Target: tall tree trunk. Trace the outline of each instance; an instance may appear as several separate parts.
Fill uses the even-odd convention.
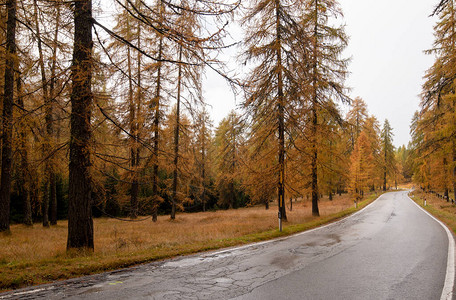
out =
[[[55,26],[54,39],[52,55],[51,74],[49,90],[50,102],[49,101],[50,110],[50,114],[54,117],[53,107],[54,109],[55,96],[56,68],[57,54],[58,36],[60,28],[60,7],[61,3],[57,3],[57,6]],[[49,157],[52,168],[50,170],[50,196],[49,203],[50,209],[49,213],[50,225],[57,225],[57,204],[56,181],[56,175],[54,167],[54,163],[55,161],[54,156]],[[51,126],[51,130],[52,134],[49,138],[53,138],[54,132],[54,125],[52,122]]]
[[[312,135],[311,139],[312,143],[311,170],[311,177],[312,199],[312,216],[319,216],[318,199],[318,183],[317,162],[318,158],[317,139],[317,128],[318,124],[317,113],[317,87],[317,59],[318,43],[317,39],[318,33],[318,1],[315,1],[315,15],[314,38],[313,77],[313,82],[312,86],[313,90],[312,105],[311,109],[312,117],[311,133]]]
[[[137,130],[135,125],[137,116],[136,115],[136,107],[133,94],[132,64],[131,59],[131,51],[129,46],[127,49],[127,66],[129,89],[128,97],[129,105],[129,118],[130,116],[129,124],[131,136],[130,137],[130,166],[132,170],[132,179],[130,194],[130,213],[129,211],[130,218],[134,219],[137,218],[138,212],[138,183],[137,176],[138,172],[137,167],[137,147],[136,140]],[[127,32],[127,39],[130,40],[130,35],[131,31],[130,26],[130,16],[127,16],[126,20]],[[139,34],[138,36],[138,49],[139,47]],[[125,5],[128,6],[128,1],[126,1]],[[138,70],[138,76],[139,74],[139,68]]]
[[[7,17],[6,48],[6,52],[4,80],[3,109],[2,127],[3,131],[3,139],[1,155],[2,155],[0,193],[0,232],[10,230],[10,222],[9,218],[10,214],[10,194],[11,186],[12,152],[12,135],[13,113],[14,89],[14,64],[16,53],[16,11],[17,5],[16,0],[7,0],[6,3]]]
[[[170,217],[171,219],[175,219],[176,207],[177,185],[178,183],[178,169],[179,147],[179,142],[180,120],[180,111],[181,89],[182,66],[179,62],[178,69],[177,95],[176,112],[175,120],[174,143],[174,159],[173,163],[174,167],[173,172],[172,200],[171,216]],[[182,44],[179,47],[179,56],[178,61],[180,62],[182,59]]]
[[[153,150],[153,185],[152,190],[154,199],[153,202],[153,216],[152,220],[155,222],[157,221],[158,209],[159,204],[158,201],[158,164],[159,142],[159,128],[160,106],[161,78],[161,69],[162,65],[161,58],[162,60],[163,42],[163,35],[161,35],[159,42],[158,63],[156,92],[153,104],[154,114],[154,127]]]
[[[134,134],[135,150],[133,155],[136,155],[135,160],[135,168],[136,172],[132,184],[132,194],[135,199],[134,200],[136,212],[136,216],[138,213],[139,181],[138,176],[141,174],[139,169],[140,167],[140,129],[140,124],[139,119],[141,115],[142,95],[142,73],[141,69],[142,59],[142,54],[138,50],[137,55],[137,80],[136,105],[136,116],[134,124]],[[142,48],[141,47],[141,25],[139,21],[137,23],[137,29],[138,49]],[[141,1],[137,1],[136,5],[139,9],[140,2]]]
[[[202,142],[201,157],[202,160],[201,163],[202,164],[201,169],[202,175],[201,173],[202,179],[202,196],[201,196],[203,207],[203,212],[206,211],[206,188],[205,184],[206,180],[205,177],[206,155],[205,135],[205,121],[207,120],[203,119],[201,141]]]
[[[31,207],[30,194],[30,179],[28,158],[27,143],[26,117],[26,112],[21,117],[21,122],[19,132],[20,139],[19,144],[19,151],[21,159],[20,166],[20,178],[18,178],[19,193],[22,200],[24,216],[23,223],[28,226],[32,226],[33,224]],[[21,110],[21,114],[24,110],[24,104],[23,100],[21,78],[19,70],[19,66],[17,66],[16,88],[17,90],[17,105]]]
[[[72,81],[71,103],[72,107],[71,114],[70,142],[69,185],[68,235],[67,248],[85,248],[93,250],[94,248],[91,191],[92,193],[90,150],[91,134],[91,126],[90,122],[93,97],[91,89],[92,69],[93,62],[92,53],[92,0],[86,0],[74,1],[74,43],[72,69],[71,77]]]
[[[282,51],[281,47],[280,14],[280,0],[275,0],[276,10],[276,28],[277,50],[277,65],[278,95],[277,93],[278,127],[279,148],[278,155],[279,172],[278,185],[278,198],[279,214],[282,220],[286,221],[287,219],[285,205],[285,139],[284,135],[285,131],[284,118],[285,120],[284,108],[285,102],[283,88]]]
[[[46,132],[43,150],[43,156],[46,160],[44,166],[44,173],[45,189],[43,197],[42,205],[43,227],[49,227],[49,204],[51,201],[52,188],[51,181],[51,177],[53,177],[53,166],[50,159],[51,145],[51,140],[53,132],[52,119],[52,109],[51,100],[49,96],[48,84],[46,76],[42,46],[40,29],[38,5],[36,0],[33,1],[34,7],[34,16],[36,33],[38,37],[37,44],[38,48],[40,72],[41,72],[41,83],[42,87],[45,112],[45,124]]]
[[[384,168],[383,181],[383,191],[386,191],[386,186],[387,182],[386,178],[387,176],[386,167]]]
[[[234,117],[234,113],[231,116],[231,134],[232,148],[231,159],[230,182],[229,186],[230,192],[229,209],[231,209],[235,207],[236,198],[235,193],[235,186],[234,179],[236,167],[236,154],[237,144],[236,146],[237,140],[236,142],[235,123],[236,121]]]

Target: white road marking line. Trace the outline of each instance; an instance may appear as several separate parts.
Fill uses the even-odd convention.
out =
[[[429,216],[442,226],[445,230],[447,234],[449,243],[448,244],[448,254],[445,281],[440,300],[451,300],[453,297],[454,282],[455,274],[455,243],[453,235],[447,227],[447,226],[424,209],[414,201],[407,194],[407,198],[409,198],[412,202]]]

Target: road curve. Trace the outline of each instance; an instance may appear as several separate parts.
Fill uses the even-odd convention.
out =
[[[0,295],[0,299],[239,299],[430,299],[441,299],[445,281],[447,290],[453,291],[453,280],[448,281],[447,270],[449,236],[444,228],[435,220],[414,204],[407,196],[407,192],[386,193],[362,211],[335,223],[286,238],[149,264],[128,269],[74,279],[53,284],[24,289]]]

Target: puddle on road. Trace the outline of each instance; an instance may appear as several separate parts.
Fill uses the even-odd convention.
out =
[[[339,235],[335,234],[327,234],[320,237],[316,237],[316,240],[308,242],[303,244],[298,247],[289,250],[289,251],[294,254],[319,254],[322,252],[320,251],[316,251],[316,249],[321,248],[325,248],[330,247],[337,244],[341,242],[341,239]]]

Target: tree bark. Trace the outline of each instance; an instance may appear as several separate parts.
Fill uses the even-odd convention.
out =
[[[281,219],[285,221],[287,220],[285,205],[285,139],[284,135],[285,131],[284,120],[285,116],[284,112],[285,98],[284,100],[283,83],[282,58],[280,22],[280,0],[276,0],[275,4],[276,6],[276,29],[277,51],[277,71],[278,89],[277,94],[278,128],[278,142],[279,146],[278,155],[279,172],[278,185],[278,198],[279,214]]]
[[[236,167],[236,149],[237,147],[236,142],[235,123],[236,121],[234,117],[234,113],[231,116],[231,139],[232,143],[231,164],[231,175],[229,187],[230,191],[230,196],[229,209],[230,209],[234,208],[236,200],[235,191],[235,186],[234,179]]]
[[[159,141],[159,128],[160,106],[161,78],[161,69],[162,65],[161,58],[162,60],[163,42],[163,37],[161,34],[159,43],[158,64],[157,77],[157,81],[156,92],[153,105],[154,113],[154,127],[153,150],[153,177],[152,184],[153,182],[152,190],[154,199],[153,200],[153,210],[152,216],[153,223],[157,221],[159,203],[158,202],[158,165]]]
[[[452,178],[453,194],[453,198],[452,203],[456,202],[456,152],[455,145],[456,144],[453,140],[452,151],[452,160],[453,164],[452,173]]]
[[[205,124],[206,120],[204,114],[204,119],[202,119],[203,124],[202,125],[201,144],[202,142],[201,157],[202,161],[201,161],[202,191],[202,197],[201,195],[203,207],[203,212],[207,211],[206,210],[206,184],[205,186],[206,178],[206,174],[205,170],[206,164],[206,155],[205,134],[205,129],[206,131]]]
[[[182,70],[182,66],[179,62],[178,69],[177,95],[176,112],[175,120],[174,143],[174,159],[173,163],[174,167],[173,172],[172,200],[171,216],[169,217],[173,220],[175,219],[176,207],[177,186],[178,182],[178,169],[179,147],[179,142],[180,120],[180,110],[181,84]],[[182,59],[182,44],[179,47],[179,56],[178,61],[180,62]]]
[[[87,0],[74,1],[74,43],[72,69],[71,114],[70,142],[69,183],[68,239],[67,244],[67,249],[78,248],[94,249],[92,210],[92,200],[91,196],[92,188],[91,176],[90,145],[92,135],[90,122],[93,97],[91,89],[92,69],[93,62],[92,55],[92,0]]]
[[[129,211],[130,218],[134,219],[137,218],[138,212],[138,189],[139,189],[137,177],[138,172],[137,168],[138,164],[137,157],[137,150],[138,146],[137,143],[136,108],[133,93],[132,67],[131,56],[131,51],[129,46],[127,49],[127,67],[129,87],[129,92],[128,96],[129,100],[130,134],[131,132],[130,141],[130,166],[132,170],[132,180],[130,192],[130,213]],[[127,16],[126,20],[127,32],[127,39],[130,40],[130,16]],[[138,86],[140,79],[140,64],[138,61]],[[138,31],[138,48],[140,47],[139,42],[140,37]],[[125,5],[128,6],[128,1],[126,1]]]
[[[0,193],[0,232],[5,231],[9,232],[10,228],[10,200],[12,160],[12,135],[13,113],[14,89],[14,63],[16,55],[16,11],[17,5],[16,0],[6,0],[7,20],[6,45],[6,52],[4,80],[3,109],[2,127],[3,131],[3,139],[1,155],[2,155]]]
[[[58,36],[60,28],[60,3],[57,3],[56,19],[54,37],[53,50],[52,55],[51,74],[49,90],[50,102],[49,104],[50,108],[50,115],[54,116],[53,108],[54,109],[55,94],[56,70],[57,54]],[[54,156],[52,156],[48,159],[50,159],[52,167],[50,177],[50,197],[49,201],[50,209],[49,213],[50,225],[57,225],[57,205],[56,182],[56,175],[54,167]],[[52,134],[49,138],[54,138],[54,125],[52,122],[51,128]]]
[[[317,113],[317,77],[317,50],[318,44],[317,40],[318,30],[318,1],[315,1],[315,17],[314,38],[313,77],[313,82],[312,86],[313,90],[312,105],[311,111],[312,115],[312,125],[311,130],[312,138],[311,136],[312,144],[311,169],[311,177],[312,199],[312,216],[319,216],[318,199],[318,183],[317,162],[318,158],[317,139],[317,128],[318,124]]]

